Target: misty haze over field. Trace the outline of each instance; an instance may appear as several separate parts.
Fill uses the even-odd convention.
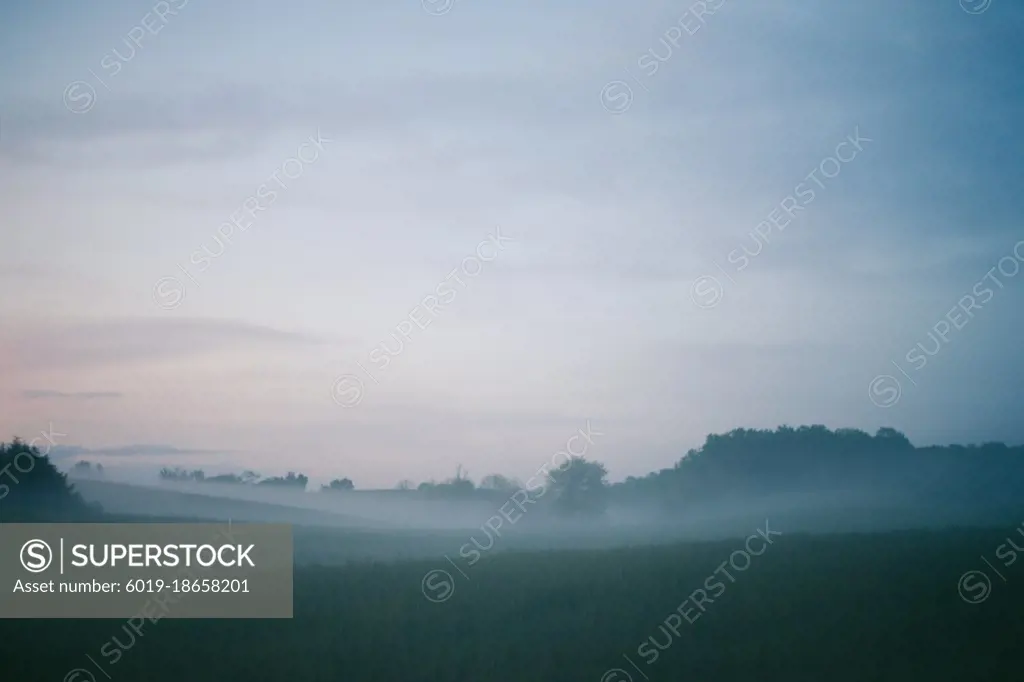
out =
[[[521,483],[495,476],[476,483],[460,474],[444,482],[390,490],[358,490],[349,482],[307,490],[306,481],[285,476],[260,480],[251,472],[231,483],[219,483],[197,471],[164,468],[160,480],[138,485],[108,480],[105,473],[80,465],[72,469],[72,480],[83,497],[115,515],[221,521],[291,523],[307,532],[332,530],[363,537],[378,532],[391,541],[368,545],[338,537],[334,552],[299,544],[296,559],[326,561],[430,555],[451,551],[455,539],[501,550],[534,547],[613,547],[737,536],[762,519],[773,519],[793,532],[817,533],[886,531],[910,528],[948,528],[1009,522],[1019,508],[1019,492],[1024,486],[1024,448],[993,444],[977,447],[915,448],[901,433],[885,428],[873,436],[851,429],[832,431],[819,426],[769,431],[737,430],[724,435],[710,435],[701,449],[689,451],[673,468],[594,489],[587,488],[585,475],[601,466],[580,458],[557,462],[550,472]]]
[[[1024,193],[1024,5],[1018,0],[837,1],[352,0],[45,0],[0,3],[0,638],[0,681],[491,682],[736,682],[1019,682],[1024,623]],[[66,542],[104,558],[66,565]],[[175,549],[195,550],[196,566],[162,562]]]

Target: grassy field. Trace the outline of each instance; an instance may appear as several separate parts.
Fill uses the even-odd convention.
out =
[[[643,680],[900,680],[1019,680],[1024,629],[1024,562],[1004,568],[995,560],[995,550],[1016,528],[821,536],[792,535],[773,525],[771,543],[752,539],[745,558],[744,540],[610,550],[486,553],[463,574],[443,560],[299,567],[295,573],[295,619],[271,621],[161,619],[132,634],[122,621],[1,621],[3,680],[87,680],[189,681],[426,680],[639,682]],[[993,585],[985,600],[969,604],[958,592],[958,580],[967,570],[987,570]],[[1006,581],[993,574],[981,557],[997,563]]]

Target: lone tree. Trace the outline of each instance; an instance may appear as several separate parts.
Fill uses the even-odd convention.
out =
[[[354,489],[354,484],[348,477],[341,479],[334,479],[327,485],[321,485],[321,491],[350,491]]]
[[[47,455],[42,454],[37,447],[29,445],[16,437],[8,444],[0,442],[0,521],[41,521],[74,520],[91,517],[98,511],[98,507],[86,503],[67,480],[67,475],[59,471],[52,463]]]
[[[607,509],[608,499],[607,468],[599,462],[587,460],[581,457],[573,457],[549,473],[549,489],[552,494],[552,505],[558,512],[572,516],[601,516]]]
[[[510,478],[500,474],[490,474],[481,479],[480,488],[487,490],[492,490],[502,492],[512,492],[522,488],[521,484]]]

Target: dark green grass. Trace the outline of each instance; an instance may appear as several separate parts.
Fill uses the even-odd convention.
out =
[[[636,682],[645,679],[622,658],[626,653],[652,681],[830,681],[1020,680],[1024,661],[1024,557],[1004,571],[1005,583],[983,564],[1016,528],[828,536],[791,535],[784,533],[743,572],[731,571],[735,579],[693,624],[683,621],[679,636],[648,666],[636,649],[651,634],[665,641],[657,626],[742,544],[742,540],[614,550],[487,554],[463,576],[444,560],[297,568],[293,621],[188,621],[165,619],[147,625],[115,664],[100,651],[116,635],[124,646],[132,642],[119,621],[0,621],[0,680],[63,680],[72,668],[85,668],[104,681],[88,657],[94,658],[114,681],[402,681],[430,680],[599,682],[609,668],[624,668]],[[993,579],[993,593],[981,604],[964,603],[956,587],[961,574],[972,569],[988,570]],[[446,569],[455,579],[455,593],[444,603],[428,602],[420,588],[425,572]]]

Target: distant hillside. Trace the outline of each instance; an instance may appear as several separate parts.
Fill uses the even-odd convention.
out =
[[[874,436],[856,429],[830,430],[822,425],[794,427],[782,426],[775,430],[738,429],[722,435],[709,435],[701,449],[689,451],[673,468],[613,485],[614,499],[620,502],[646,503],[661,506],[687,506],[728,498],[740,499],[768,495],[799,493],[857,492],[895,498],[921,506],[1000,507],[1013,506],[1024,494],[1024,447],[993,443],[976,446],[915,447],[901,432],[882,427]]]
[[[204,483],[180,483],[146,486],[77,478],[76,487],[87,501],[99,503],[110,513],[186,517],[201,517],[207,519],[289,523],[301,525],[388,529],[398,527],[476,527],[493,515],[498,506],[508,500],[470,499],[432,499],[419,494],[400,495],[393,491],[355,491],[340,493],[311,493],[293,489],[265,488],[248,485],[223,485]]]
[[[365,519],[273,502],[243,500],[155,487],[139,486],[105,481],[81,479],[76,481],[76,488],[85,500],[98,503],[111,514],[188,519],[221,520],[233,519],[238,521],[319,525],[351,525],[368,526],[373,524]]]

